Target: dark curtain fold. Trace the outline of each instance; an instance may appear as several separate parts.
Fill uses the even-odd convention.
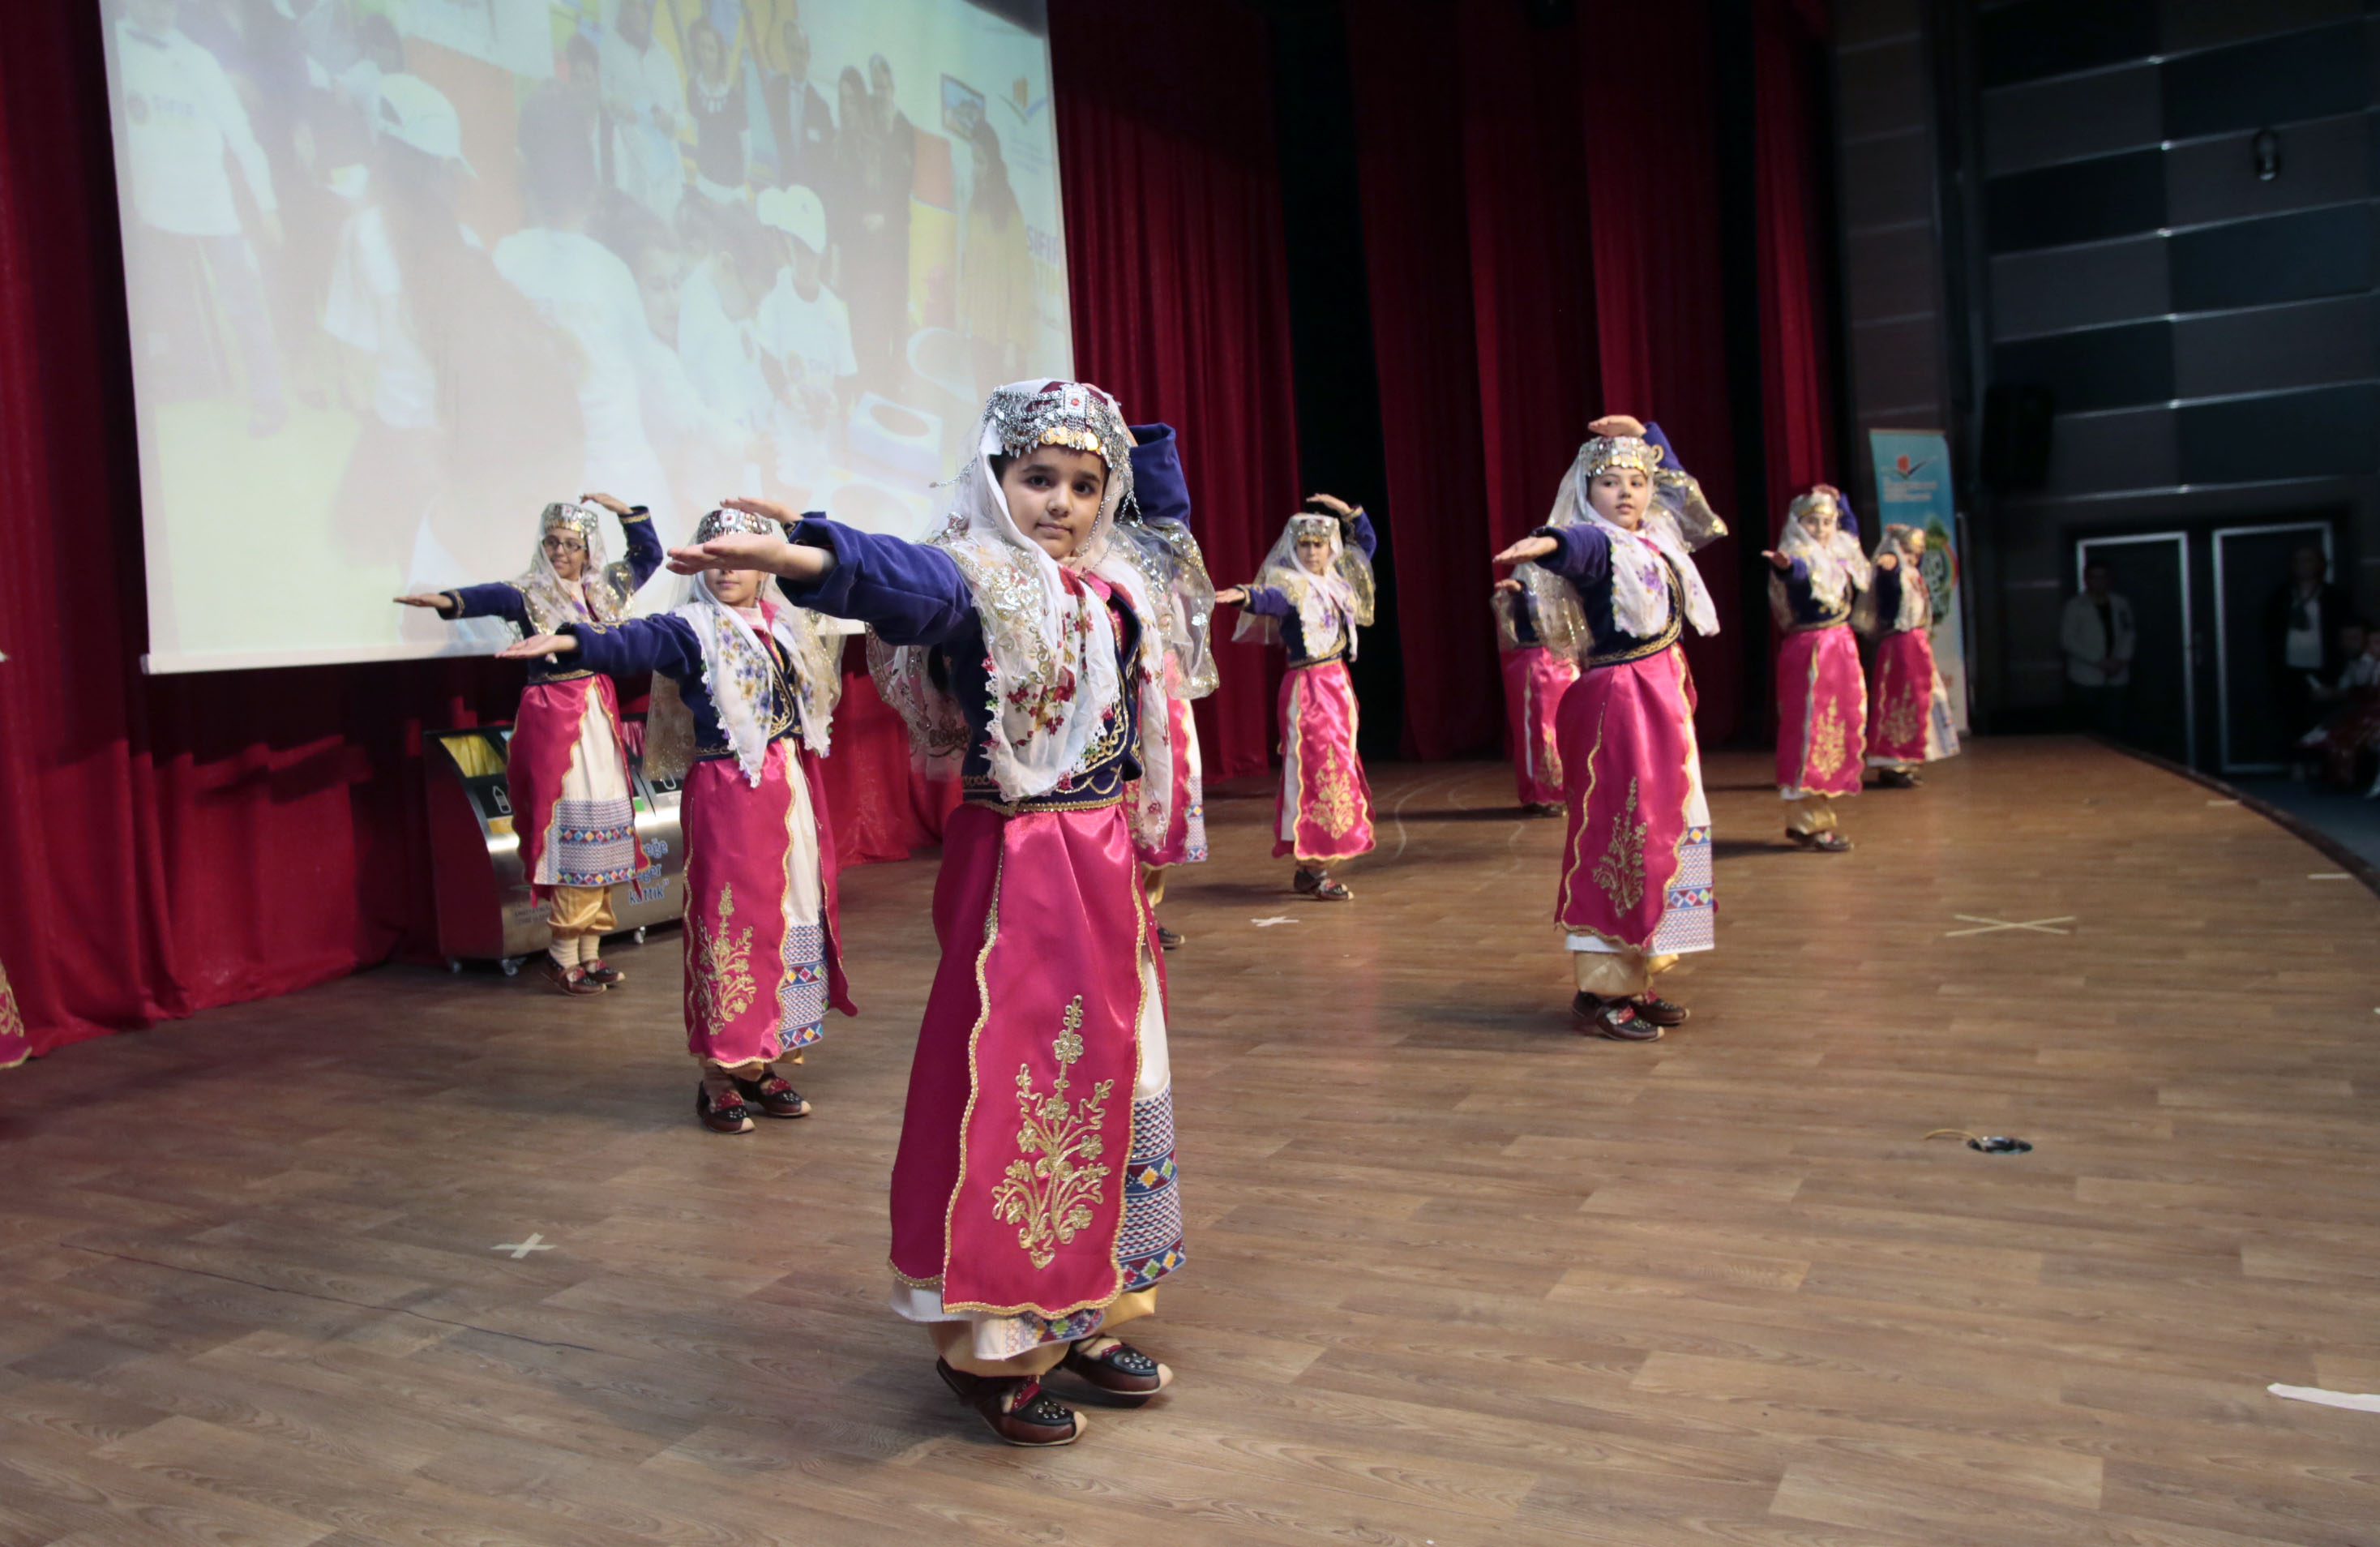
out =
[[[1754,0],[1755,172],[1763,351],[1763,440],[1766,455],[1768,531],[1780,525],[1786,501],[1817,481],[1840,482],[1834,415],[1823,172],[1825,131],[1815,93],[1821,36],[1805,5],[1791,0]]]
[[[1403,751],[1425,760],[1451,758],[1493,747],[1500,735],[1500,682],[1487,599],[1491,582],[1489,527],[1482,507],[1483,400],[1467,225],[1465,97],[1448,100],[1449,53],[1458,46],[1447,8],[1426,0],[1372,0],[1348,11],[1348,37],[1356,103],[1364,240],[1385,455],[1385,541],[1393,548],[1398,579],[1395,623],[1403,651]]]
[[[1586,83],[1584,126],[1600,378],[1599,409],[1658,420],[1736,533],[1766,531],[1764,515],[1740,504],[1746,494],[1736,476],[1725,336],[1711,16],[1703,6],[1636,7],[1608,0],[1581,4],[1574,61]],[[1699,694],[1696,727],[1705,745],[1724,744],[1743,721],[1743,657],[1738,642],[1723,631],[1762,625],[1743,609],[1736,535],[1704,549],[1696,559],[1723,627],[1718,638],[1686,637],[1686,651]],[[1616,68],[1611,40],[1625,36],[1633,67]]]
[[[1135,8],[1127,27],[1102,0],[1052,0],[1050,26],[1076,372],[1116,394],[1133,419],[1175,425],[1204,554],[1218,588],[1246,580],[1300,500],[1281,198],[1271,121],[1269,57],[1263,20],[1236,0]],[[1208,777],[1262,771],[1268,764],[1279,663],[1256,645],[1218,645],[1222,683],[1196,710]],[[1218,613],[1224,640],[1234,614]]]

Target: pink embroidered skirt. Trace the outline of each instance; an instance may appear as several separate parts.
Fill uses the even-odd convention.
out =
[[[1562,698],[1578,675],[1577,664],[1567,655],[1558,655],[1538,644],[1500,652],[1508,715],[1508,742],[1521,805],[1554,804],[1563,800],[1562,770],[1557,730],[1558,713]]]
[[[638,864],[631,791],[621,737],[615,684],[608,676],[589,675],[562,681],[533,683],[525,688],[507,751],[507,786],[524,871],[539,901],[546,900],[553,886],[604,887],[627,883]]]
[[[1145,864],[1160,867],[1201,862],[1209,858],[1204,818],[1201,760],[1192,702],[1179,698],[1167,698],[1172,770],[1172,809],[1163,842],[1141,848],[1139,857]],[[1178,680],[1179,674],[1169,657],[1167,668],[1169,684]]]
[[[698,1058],[729,1067],[773,1059],[820,1040],[827,1006],[854,1015],[843,977],[835,929],[835,873],[832,835],[815,758],[783,738],[771,743],[759,786],[749,784],[735,758],[709,758],[696,761],[681,787],[681,823],[686,847],[684,1005],[689,1052]]]
[[[1928,629],[1916,628],[1887,634],[1876,645],[1870,721],[1866,754],[1871,766],[1898,767],[1957,756],[1959,744],[1948,692],[1937,670]]]
[[[1655,655],[1584,671],[1561,700],[1556,725],[1564,773],[1568,822],[1556,916],[1575,949],[1675,954],[1711,949],[1716,942],[1710,824],[1700,773],[1687,671],[1682,651],[1673,645]]]
[[[1780,646],[1778,660],[1779,722],[1776,779],[1781,795],[1790,799],[1810,795],[1855,796],[1861,788],[1867,690],[1852,632],[1848,623],[1787,633]]]
[[[1358,707],[1344,663],[1332,661],[1286,671],[1277,703],[1284,761],[1277,801],[1275,857],[1293,855],[1301,863],[1328,864],[1370,852],[1374,846],[1368,784],[1357,752]]]
[[[971,803],[952,813],[932,909],[942,954],[920,1029],[891,1187],[892,1265],[902,1286],[895,1307],[916,1321],[976,1320],[978,1351],[997,1358],[1061,1337],[1086,1336],[1120,1294],[1150,1288],[1184,1260],[1181,1212],[1176,1193],[1162,968],[1141,887],[1124,807],[1006,813]]]

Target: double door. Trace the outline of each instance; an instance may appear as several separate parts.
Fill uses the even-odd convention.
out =
[[[2270,609],[2290,582],[2295,555],[2301,548],[2317,547],[2338,576],[2335,522],[2324,517],[2247,525],[2220,525],[2096,535],[2075,541],[2073,581],[2079,591],[2086,565],[2105,561],[2133,614],[2136,645],[2123,732],[2126,740],[2172,761],[2228,774],[2280,771],[2288,740],[2307,727],[2290,725],[2287,697],[2277,690],[2277,640],[2268,637]]]

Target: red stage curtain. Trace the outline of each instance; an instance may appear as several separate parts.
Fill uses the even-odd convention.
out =
[[[1300,498],[1281,202],[1270,109],[1271,79],[1265,24],[1248,7],[1230,0],[1133,8],[1128,24],[1103,0],[1052,0],[1050,27],[1077,373],[1116,393],[1134,420],[1174,424],[1208,568],[1219,588],[1248,579]],[[1219,645],[1221,686],[1197,707],[1203,755],[1209,779],[1264,770],[1272,742],[1273,685],[1281,667],[1257,646]],[[1227,640],[1233,613],[1217,615]]]
[[[1585,140],[1603,410],[1658,420],[1735,532],[1766,532],[1767,516],[1739,503],[1749,494],[1736,481],[1724,335],[1711,22],[1706,7],[1693,5],[1645,7],[1591,0],[1580,6],[1575,64],[1587,81]],[[1697,730],[1705,745],[1720,745],[1735,735],[1743,715],[1742,651],[1728,634],[1706,640],[1688,632],[1686,647],[1699,695]],[[1742,605],[1734,536],[1702,550],[1697,562],[1725,630],[1762,626]],[[1615,68],[1614,40],[1624,38],[1631,67]]]
[[[1659,420],[1719,509],[1740,526],[1726,366],[1709,19],[1699,6],[1645,12],[1588,4],[1570,29],[1531,30],[1514,6],[1475,6],[1451,27],[1446,7],[1423,0],[1381,0],[1347,12],[1358,106],[1366,246],[1405,666],[1407,752],[1424,758],[1452,757],[1498,744],[1500,690],[1486,602],[1492,550],[1542,520],[1589,420],[1604,411]],[[1690,641],[1704,741],[1718,745],[1737,731],[1742,697],[1742,650],[1727,638]],[[1706,550],[1700,563],[1725,627],[1742,627],[1732,539]],[[1613,69],[1609,41],[1626,35],[1641,68]]]
[[[1755,0],[1756,216],[1759,238],[1757,255],[1763,340],[1763,424],[1770,531],[1781,527],[1785,503],[1817,481],[1837,481],[1829,316],[1824,262],[1826,219],[1820,198],[1824,128],[1812,90],[1822,30],[1793,0]],[[1872,524],[1862,535],[1872,542],[1876,534]]]
[[[1459,117],[1470,109],[1457,81],[1450,103],[1449,54],[1459,45],[1446,8],[1425,0],[1378,0],[1350,11],[1347,31],[1356,101],[1364,240],[1385,457],[1387,536],[1396,559],[1398,627],[1404,676],[1403,742],[1408,757],[1452,758],[1497,745],[1502,733],[1500,682],[1488,605],[1493,542],[1483,503],[1482,391],[1465,202],[1465,139]],[[1544,474],[1548,502],[1559,467]]]

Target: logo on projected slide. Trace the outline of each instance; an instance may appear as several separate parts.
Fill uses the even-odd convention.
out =
[[[146,96],[139,91],[128,94],[126,110],[128,119],[135,125],[144,125],[149,121],[151,115],[150,104]]]

